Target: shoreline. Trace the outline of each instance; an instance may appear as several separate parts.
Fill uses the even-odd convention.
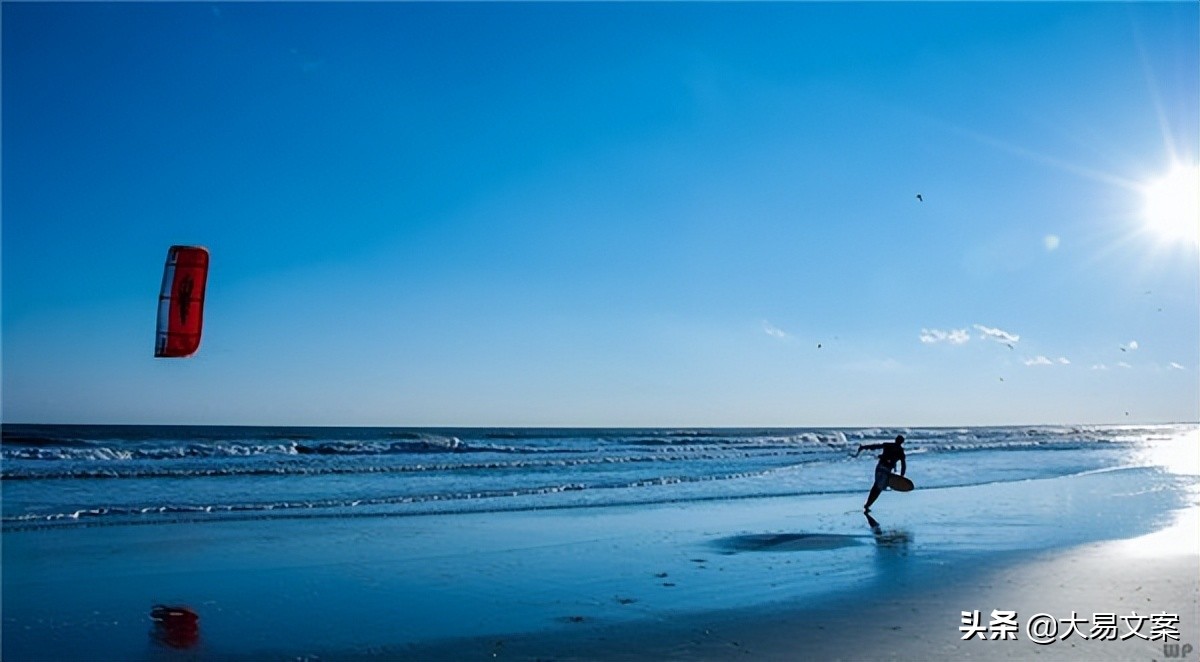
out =
[[[390,659],[633,660],[724,660],[740,658],[758,660],[1024,660],[1035,658],[1054,660],[1159,660],[1171,658],[1171,643],[1194,653],[1200,639],[1200,555],[1195,551],[1145,555],[1130,550],[1137,539],[1092,543],[1002,563],[971,577],[959,576],[924,593],[919,582],[901,580],[890,590],[861,601],[840,596],[814,603],[696,614],[678,620],[596,628],[586,631],[445,642],[359,656],[335,657],[350,660]],[[1014,640],[963,640],[964,610],[981,612],[980,627],[988,627],[992,609],[1016,611]],[[1147,641],[1135,636],[1120,640],[1132,630],[1154,637],[1153,624],[1133,619],[1133,615],[1165,614],[1179,616],[1173,629],[1181,638]],[[1029,619],[1047,613],[1059,622],[1057,633],[1045,644],[1034,643],[1028,633]],[[1080,637],[1095,634],[1095,614],[1116,614],[1117,640]],[[1085,620],[1067,635],[1072,617]],[[1194,524],[1200,509],[1192,509],[1186,518]],[[1178,536],[1196,532],[1176,527]]]
[[[333,659],[727,659],[736,652],[757,659],[889,659],[932,657],[999,659],[1062,654],[1075,649],[1051,646],[1022,651],[1019,642],[979,642],[975,649],[956,648],[962,609],[1027,611],[1125,609],[1097,576],[1142,580],[1155,610],[1179,611],[1181,634],[1196,642],[1197,572],[1189,572],[1184,585],[1174,574],[1198,566],[1196,483],[1188,477],[1142,468],[1075,476],[884,495],[875,507],[876,528],[860,512],[864,493],[556,510],[372,519],[237,521],[190,525],[60,528],[4,534],[4,659],[11,659]],[[199,646],[187,651],[166,650],[149,639],[148,610],[155,603],[191,605],[200,615]],[[1126,564],[1118,550],[1148,535],[1180,538],[1180,516],[1193,522],[1187,541],[1168,562],[1159,559],[1145,569]],[[1142,655],[1117,641],[1080,657]],[[1038,592],[1062,572],[1086,588]],[[974,593],[982,576],[990,592]]]

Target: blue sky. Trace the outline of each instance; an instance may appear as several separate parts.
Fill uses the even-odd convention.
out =
[[[783,4],[4,3],[3,10],[3,420],[9,422],[515,426],[855,426],[1194,421],[1200,418],[1200,262],[1195,242],[1149,229],[1143,188],[1179,163],[1194,168],[1200,141],[1200,8],[1181,4]],[[204,342],[191,360],[153,359],[156,300],[167,246],[201,244],[212,252]]]

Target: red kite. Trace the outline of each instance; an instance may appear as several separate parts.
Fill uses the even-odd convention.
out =
[[[195,353],[200,345],[206,284],[209,261],[209,253],[205,248],[193,246],[171,246],[168,252],[159,300],[155,349],[155,357],[186,357]]]

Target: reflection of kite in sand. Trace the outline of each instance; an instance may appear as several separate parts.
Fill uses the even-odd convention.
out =
[[[169,606],[158,604],[152,608],[150,617],[155,624],[155,629],[152,634],[154,640],[171,648],[180,649],[191,648],[199,641],[199,617],[196,612],[185,606]]]

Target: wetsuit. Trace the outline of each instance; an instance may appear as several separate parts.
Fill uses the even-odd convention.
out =
[[[882,444],[882,451],[878,458],[878,462],[875,471],[875,481],[874,486],[881,490],[887,488],[890,474],[893,473],[896,463],[905,458],[905,454],[901,443],[893,442],[887,442]]]

